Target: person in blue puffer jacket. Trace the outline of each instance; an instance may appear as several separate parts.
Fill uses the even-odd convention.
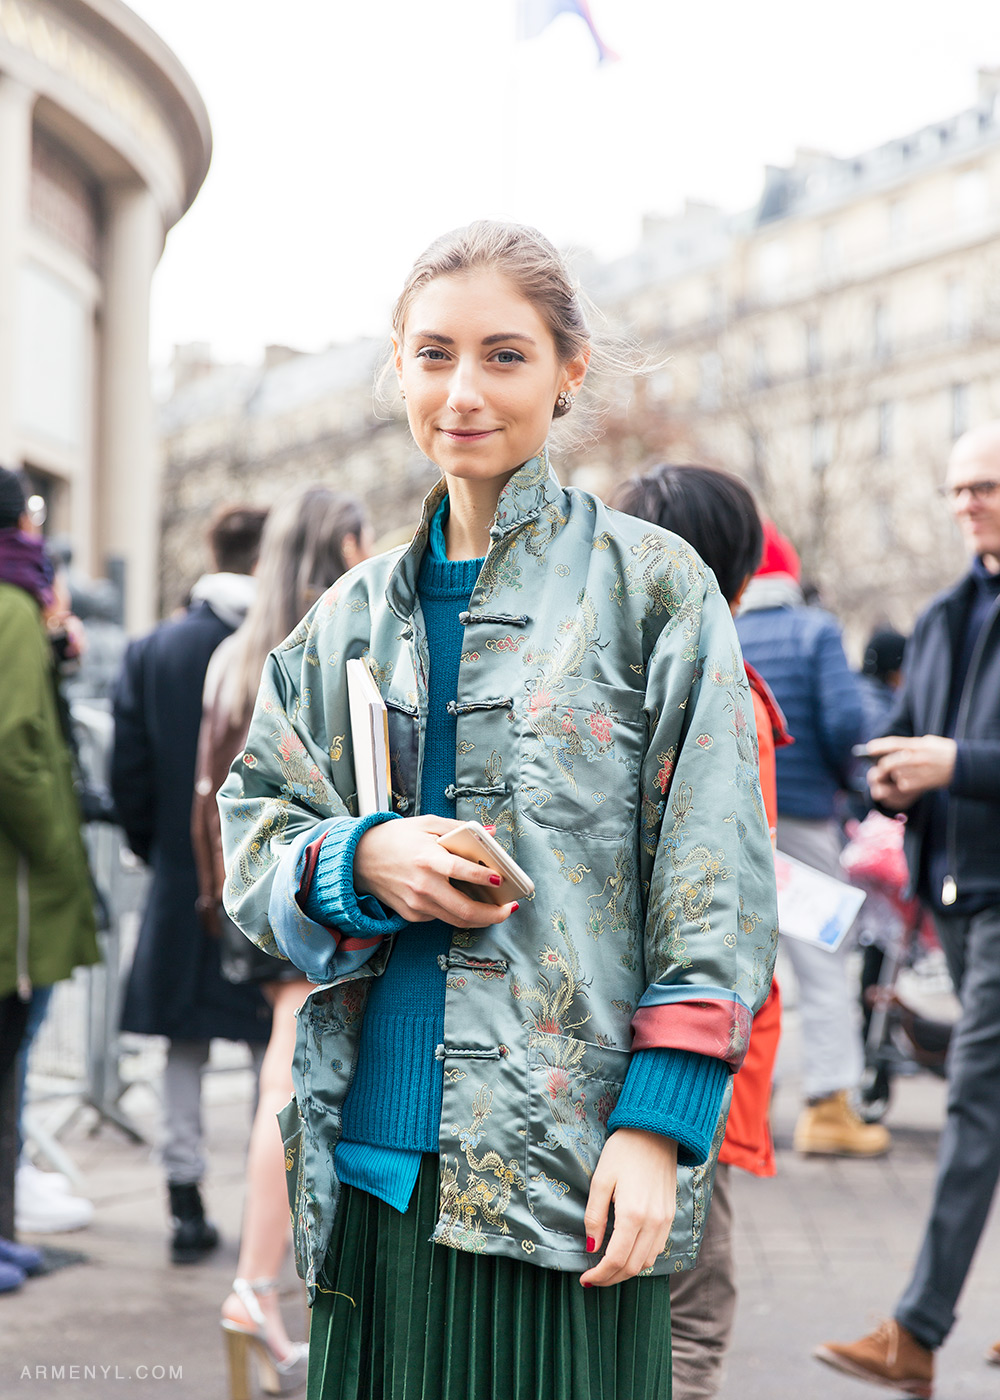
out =
[[[744,595],[736,626],[745,659],[765,678],[783,712],[794,744],[776,753],[778,821],[777,850],[828,874],[842,878],[839,864],[840,838],[834,813],[837,794],[844,787],[854,745],[864,737],[864,708],[859,683],[847,664],[837,620],[822,609],[806,606],[800,583],[800,562],[793,545],[766,521],[763,562]],[[870,1157],[887,1151],[891,1140],[883,1126],[863,1124],[849,1098],[862,1074],[861,1042],[845,959],[852,942],[846,938],[835,954],[791,938],[781,940],[798,982],[802,1032],[803,1088],[806,1100],[796,1126],[794,1144],[798,1152]]]

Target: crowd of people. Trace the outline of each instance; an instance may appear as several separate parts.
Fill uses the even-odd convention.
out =
[[[854,1377],[925,1398],[993,1197],[1000,1165],[1000,956],[1000,491],[1000,423],[977,428],[954,444],[943,488],[971,558],[969,573],[920,617],[909,640],[881,625],[852,672],[837,619],[805,597],[800,557],[738,478],[716,467],[658,464],[620,484],[610,502],[559,485],[547,448],[584,408],[588,370],[624,362],[594,336],[560,257],[536,232],[485,222],[437,240],[414,266],[393,312],[391,365],[416,444],[441,472],[410,543],[380,555],[361,505],[319,483],[287,492],[269,508],[223,507],[207,532],[213,563],[180,611],[115,656],[109,797],[96,801],[77,757],[64,675],[87,645],[17,472],[0,472],[0,1113],[21,1114],[27,1053],[56,983],[99,956],[81,819],[115,820],[152,879],[121,1009],[121,1030],[166,1038],[161,1146],[172,1265],[194,1266],[220,1244],[206,1207],[201,1082],[213,1037],[247,1042],[257,1073],[237,1276],[220,1312],[234,1398],[249,1394],[253,1365],[274,1394],[307,1386],[310,1400],[472,1400],[490,1382],[510,1397],[701,1400],[719,1393],[736,1307],[731,1170],[775,1175],[768,1113],[781,1025],[774,851],[839,880],[846,825],[873,810],[895,817],[913,894],[930,913],[963,1011],[950,1039],[948,1106],[931,1214],[913,1274],[888,1322],[856,1342],[817,1345],[816,1358]],[[801,1105],[792,1145],[798,1153],[863,1159],[891,1151],[889,1130],[859,1112],[864,1059],[855,936],[836,946],[780,935],[801,1021]],[[360,813],[345,661],[365,657],[387,708],[392,810]],[[7,1234],[85,1228],[94,1209],[32,1160],[22,1139]],[[481,824],[531,877],[533,897],[496,905],[497,871],[449,852],[439,839],[469,820]],[[313,1311],[308,1343],[288,1335],[275,1283],[292,1240]],[[0,1236],[0,1292],[41,1267],[38,1249]]]

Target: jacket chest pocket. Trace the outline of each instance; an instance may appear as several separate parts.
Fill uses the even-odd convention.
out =
[[[607,1048],[572,1037],[545,1034],[534,1037],[528,1051],[528,1120],[526,1174],[528,1204],[542,1227],[579,1237],[583,1233],[582,1215],[590,1188],[590,1181],[607,1137],[607,1120],[616,1105],[631,1057],[627,1051]]]
[[[646,742],[646,727],[642,707],[643,693],[590,681],[580,683],[573,691],[551,695],[542,680],[532,684],[522,705],[519,796],[522,814],[539,826],[577,832],[581,835],[618,839],[631,830],[635,820],[640,766]]]

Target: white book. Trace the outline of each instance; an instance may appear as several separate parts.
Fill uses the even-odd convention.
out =
[[[353,753],[358,803],[358,815],[362,817],[391,809],[391,792],[387,708],[365,658],[347,660],[346,667]]]

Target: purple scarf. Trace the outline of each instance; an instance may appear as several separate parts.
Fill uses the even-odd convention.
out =
[[[34,597],[43,609],[49,607],[53,600],[52,584],[54,576],[54,568],[46,553],[44,541],[41,537],[32,536],[14,527],[0,529],[0,581],[20,587]]]

